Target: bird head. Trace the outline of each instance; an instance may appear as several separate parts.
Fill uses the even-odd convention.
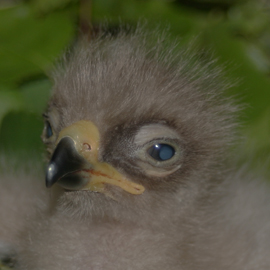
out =
[[[46,176],[46,187],[56,186],[62,190],[61,204],[75,212],[76,205],[84,205],[77,208],[93,213],[98,209],[103,213],[115,212],[107,205],[118,204],[120,213],[125,208],[134,211],[141,208],[147,214],[157,209],[175,206],[178,210],[184,208],[198,200],[218,178],[220,170],[216,168],[222,164],[225,150],[230,141],[232,130],[231,114],[235,108],[219,97],[225,85],[216,83],[217,72],[200,66],[188,58],[184,59],[180,51],[175,54],[170,50],[162,50],[162,42],[151,47],[145,46],[147,38],[139,33],[132,35],[121,34],[116,37],[104,37],[93,40],[90,44],[83,42],[67,58],[55,74],[55,83],[53,93],[47,111],[44,115],[45,125],[42,137],[49,154],[49,163]]]

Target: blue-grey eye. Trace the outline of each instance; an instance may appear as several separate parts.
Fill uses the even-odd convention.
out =
[[[53,134],[52,128],[49,122],[47,120],[45,123],[45,130],[46,128],[45,133],[46,138],[50,138]]]
[[[147,151],[149,155],[153,158],[158,161],[165,161],[171,159],[175,154],[175,149],[171,146],[167,144],[156,144],[152,146]]]

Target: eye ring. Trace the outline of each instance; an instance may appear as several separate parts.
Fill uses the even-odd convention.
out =
[[[147,124],[143,126],[139,129],[135,135],[134,140],[135,150],[133,154],[135,159],[137,163],[145,173],[145,174],[156,177],[164,177],[173,173],[178,170],[182,167],[185,154],[185,143],[179,133],[174,128],[167,125],[163,123],[153,123],[151,124]]]

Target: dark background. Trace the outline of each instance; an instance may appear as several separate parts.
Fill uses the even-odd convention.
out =
[[[199,55],[203,52],[209,59],[213,57],[217,59],[217,65],[221,65],[225,69],[226,78],[235,85],[227,92],[229,96],[236,96],[239,103],[246,105],[241,114],[242,127],[240,131],[243,143],[240,149],[243,157],[248,156],[257,163],[270,164],[270,15],[270,1],[256,0],[171,0],[91,0],[42,0],[22,1],[0,0],[0,152],[16,154],[36,152],[42,160],[43,147],[40,137],[43,128],[43,124],[41,115],[46,105],[50,92],[51,84],[48,75],[56,59],[60,57],[66,47],[78,37],[78,33],[86,32],[91,36],[89,25],[97,25],[105,20],[112,30],[121,21],[135,26],[138,20],[148,22],[146,27],[150,29],[158,27],[166,31],[172,39],[179,38],[179,43],[186,46]]]

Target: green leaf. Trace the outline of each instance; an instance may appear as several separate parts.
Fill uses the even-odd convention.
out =
[[[61,8],[63,9],[66,6],[73,2],[73,3],[78,1],[76,0],[33,0],[32,2],[35,10],[36,10],[39,12],[43,12],[47,13],[53,10]]]
[[[50,90],[52,86],[51,82],[47,79],[44,79],[36,81],[32,81],[20,88],[24,104],[25,107],[28,112],[36,113],[40,115],[41,115],[44,110],[45,110],[50,94]]]
[[[0,89],[0,127],[1,125],[2,120],[7,113],[11,111],[16,111],[20,110],[23,106],[23,100],[22,96],[19,92],[15,91],[1,90],[1,86]]]
[[[269,106],[270,94],[269,90],[270,88],[270,81],[260,69],[257,65],[254,64],[253,60],[250,56],[249,44],[243,40],[234,38],[229,30],[231,26],[228,24],[218,24],[210,27],[203,33],[204,41],[204,47],[211,47],[218,59],[218,65],[225,66],[227,76],[231,82],[239,82],[236,86],[232,87],[229,93],[231,95],[236,95],[237,97],[241,97],[242,102],[249,105],[249,107],[245,109],[244,113],[246,118],[250,122],[261,116]]]
[[[20,111],[22,112],[11,112],[4,117],[1,128],[0,133],[0,152],[16,154],[31,153],[39,153],[43,152],[44,147],[40,137],[43,127],[43,122],[41,116],[31,113]]]
[[[62,52],[73,36],[75,27],[73,22],[69,19],[69,14],[64,12],[58,13],[52,13],[46,16],[39,17],[26,5],[22,5],[11,8],[0,10],[0,60],[0,82],[7,84],[15,85],[15,83],[27,77],[30,77],[47,71],[51,69],[52,63]]]

